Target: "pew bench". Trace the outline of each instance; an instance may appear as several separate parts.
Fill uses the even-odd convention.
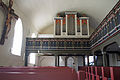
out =
[[[67,67],[2,67],[4,68],[0,67],[0,80],[77,80],[77,74],[74,69]]]

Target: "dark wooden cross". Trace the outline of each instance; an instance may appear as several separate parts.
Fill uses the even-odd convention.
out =
[[[2,44],[3,45],[6,38],[8,38],[8,34],[11,28],[11,21],[13,18],[18,19],[20,17],[14,13],[14,9],[12,9],[13,4],[13,0],[9,0],[9,6],[8,6],[5,4],[4,3],[2,0],[0,0],[0,6],[2,6],[2,8],[3,8],[6,15],[5,14],[6,18],[4,28],[2,34],[1,41],[0,39],[0,44]]]

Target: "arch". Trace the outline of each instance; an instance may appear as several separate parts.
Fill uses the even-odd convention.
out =
[[[68,57],[67,62],[67,66],[72,67],[75,61],[74,61],[73,57]]]
[[[106,62],[105,63],[109,66],[118,66],[119,62],[120,57],[119,59],[120,55],[118,54],[120,53],[120,49],[118,43],[116,42],[112,42],[114,43],[111,43],[107,45],[103,48],[103,52],[107,53],[105,54]]]
[[[67,66],[73,68],[75,67],[75,62],[74,58],[70,56],[70,57],[67,58]]]
[[[67,59],[70,57],[71,57],[75,60],[73,56],[67,56],[65,58],[65,66],[67,66]]]
[[[107,45],[103,48],[103,52],[110,52],[108,53],[112,52],[119,53],[120,51],[119,44],[118,46],[117,42],[112,42],[114,43],[111,43]]]

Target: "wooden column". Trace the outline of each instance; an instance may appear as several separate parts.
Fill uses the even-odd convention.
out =
[[[83,66],[85,66],[85,56],[83,56]]]
[[[87,64],[89,67],[89,55],[87,55]]]
[[[28,58],[29,54],[28,51],[25,51],[25,62],[24,66],[28,66]]]
[[[97,56],[93,55],[94,59],[94,66],[96,66],[96,61],[95,57]]]
[[[58,65],[57,65],[59,68],[59,55],[57,61],[58,59]]]
[[[106,52],[102,52],[103,56],[103,66],[107,66],[107,57]]]
[[[57,55],[55,55],[55,66],[57,66],[57,60],[58,62],[57,58]]]

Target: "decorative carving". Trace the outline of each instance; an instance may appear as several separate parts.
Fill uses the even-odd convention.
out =
[[[6,18],[4,22],[4,25],[1,37],[0,42],[1,45],[3,45],[5,41],[6,38],[8,38],[8,34],[11,28],[11,21],[13,18],[18,19],[18,15],[15,14],[13,9],[12,8],[13,4],[13,0],[9,0],[9,6],[8,6],[5,4],[4,3],[2,0],[0,0],[0,4],[1,8],[5,11],[3,13],[6,15],[4,17]],[[1,25],[0,27],[2,27]]]

